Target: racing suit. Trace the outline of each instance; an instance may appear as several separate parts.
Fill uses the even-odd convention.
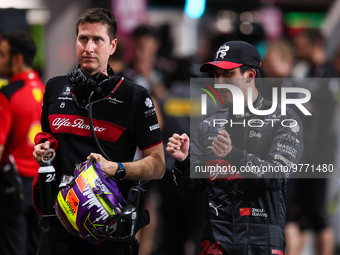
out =
[[[182,162],[175,161],[173,172],[179,193],[186,198],[191,198],[201,190],[208,188],[207,205],[208,209],[202,235],[201,254],[233,254],[238,255],[249,254],[284,254],[285,248],[285,235],[284,230],[286,209],[285,196],[287,180],[292,169],[300,160],[303,150],[303,146],[301,120],[293,110],[287,109],[286,115],[281,115],[280,105],[273,113],[265,116],[255,115],[246,108],[244,115],[232,115],[231,109],[224,109],[205,119],[198,127],[196,136],[191,139],[190,150],[190,156]],[[223,159],[218,159],[211,150],[211,144],[218,131],[225,128],[229,134],[233,145],[231,152]],[[233,166],[237,170],[233,173],[220,175],[212,173],[209,178],[190,178],[190,171],[197,171],[189,166]],[[252,105],[259,111],[271,108],[271,103],[260,95]]]

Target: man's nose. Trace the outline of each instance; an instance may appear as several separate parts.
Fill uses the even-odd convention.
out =
[[[221,76],[216,76],[215,79],[215,83],[218,84],[224,84],[224,78]]]
[[[87,52],[93,52],[94,46],[94,44],[92,40],[89,40],[86,45],[85,50]]]

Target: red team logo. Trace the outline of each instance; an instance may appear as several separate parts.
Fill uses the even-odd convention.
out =
[[[72,115],[54,114],[50,114],[49,119],[52,133],[65,133],[72,134],[89,137],[92,137],[89,121],[87,117]],[[98,138],[99,139],[114,142],[118,140],[121,135],[126,129],[122,127],[116,125],[102,120],[93,119],[94,130]]]

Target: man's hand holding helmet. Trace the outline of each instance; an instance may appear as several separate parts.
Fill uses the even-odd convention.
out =
[[[100,154],[95,153],[91,153],[87,158],[88,160],[91,159],[96,159],[99,164],[100,164],[102,172],[103,172],[105,177],[108,177],[109,175],[114,176],[119,180],[120,180],[124,179],[126,174],[124,166],[121,163],[117,162],[112,162],[107,160]]]

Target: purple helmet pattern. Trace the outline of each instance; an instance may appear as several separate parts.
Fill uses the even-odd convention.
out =
[[[59,192],[56,199],[55,208],[57,216],[64,227],[70,232],[84,239],[93,244],[98,244],[105,240],[105,234],[108,230],[111,234],[117,230],[117,222],[110,222],[109,227],[105,223],[110,216],[121,213],[122,209],[126,206],[126,202],[117,185],[116,181],[111,178],[106,178],[101,170],[100,165],[96,160],[92,159],[75,166],[74,174],[74,178],[68,178],[68,183],[61,183]]]

